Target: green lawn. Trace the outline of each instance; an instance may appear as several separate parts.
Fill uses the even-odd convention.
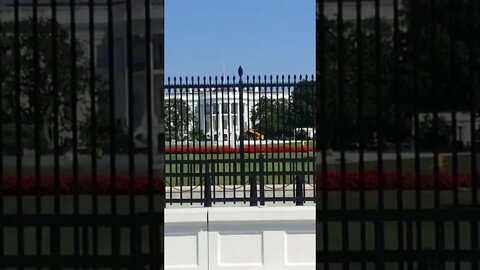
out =
[[[220,173],[227,172],[237,173],[241,171],[241,167],[239,162],[232,160],[240,158],[239,154],[224,155],[220,154],[202,155],[187,154],[179,155],[167,155],[166,159],[173,164],[167,164],[165,168],[167,175],[171,172],[172,176],[167,178],[167,182],[177,185],[198,185],[199,181],[199,176],[207,171],[206,165],[199,164],[199,160],[221,160],[217,163],[213,163],[209,169],[208,167],[209,172]],[[266,159],[273,159],[275,161],[265,162],[263,168],[266,173],[271,173],[275,172],[279,175],[269,175],[265,177],[266,183],[287,184],[292,183],[293,178],[289,175],[281,176],[282,172],[289,174],[296,172],[308,171],[313,172],[315,169],[311,161],[314,153],[269,153],[262,156]],[[260,164],[259,160],[260,154],[246,154],[246,162],[245,173],[260,172]],[[434,161],[432,157],[422,157],[419,161],[421,175],[434,175]],[[457,163],[458,169],[458,174],[471,173],[471,155],[459,155]],[[415,158],[405,158],[401,160],[401,169],[404,174],[415,174]],[[218,183],[230,185],[240,183],[239,177],[231,176],[216,176]],[[397,172],[397,167],[396,160],[383,160],[383,172]],[[452,157],[446,157],[444,166],[439,170],[440,174],[452,174],[452,169],[453,161]],[[367,161],[363,163],[365,171],[376,171],[379,165],[378,161]],[[359,172],[359,163],[345,163],[346,172]],[[327,172],[341,172],[341,164],[337,164],[327,164]],[[310,158],[310,161],[287,162],[284,160],[291,158],[299,159],[306,158]],[[314,179],[313,175],[306,176],[307,183],[313,183]],[[480,156],[477,160],[477,169],[480,173]],[[191,164],[181,164],[188,160],[192,161]],[[176,159],[180,161],[175,163]]]

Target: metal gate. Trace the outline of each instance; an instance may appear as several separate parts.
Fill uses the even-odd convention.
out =
[[[0,269],[42,268],[47,269],[79,268],[136,269],[159,269],[163,264],[163,215],[164,201],[163,176],[160,169],[161,132],[159,124],[163,69],[163,1],[151,0],[140,1],[124,0],[32,0],[1,0],[0,11],[0,110],[1,114],[0,137]]]
[[[479,26],[480,5],[478,1],[428,0],[424,1],[396,0],[349,1],[345,0],[325,1],[317,0],[317,160],[316,164],[317,192],[316,202],[317,208],[317,269],[479,269],[479,222],[478,185],[479,75],[479,38],[474,32]],[[338,156],[338,164],[333,164],[328,155],[332,152]]]

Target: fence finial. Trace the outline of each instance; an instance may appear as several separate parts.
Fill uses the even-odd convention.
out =
[[[238,73],[239,77],[242,77],[243,73],[243,70],[241,66],[239,66]]]

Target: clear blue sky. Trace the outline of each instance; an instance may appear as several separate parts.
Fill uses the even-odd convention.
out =
[[[225,75],[237,75],[238,66],[242,65],[245,75],[295,75],[306,74],[311,75],[315,73],[315,0],[165,0],[165,77],[180,76],[210,76],[221,75],[225,65]]]

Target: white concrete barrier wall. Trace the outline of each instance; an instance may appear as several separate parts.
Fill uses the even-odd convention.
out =
[[[291,270],[315,269],[315,206],[300,206],[298,207],[250,207],[240,208],[236,207],[175,209],[165,209],[165,269],[188,269],[241,270],[280,269]]]

